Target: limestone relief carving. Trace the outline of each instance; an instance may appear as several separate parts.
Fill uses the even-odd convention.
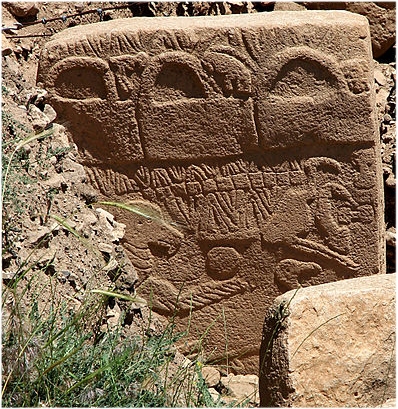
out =
[[[193,232],[197,240],[210,242],[227,237],[243,240],[255,240],[261,236],[266,251],[268,244],[277,244],[294,249],[318,262],[332,261],[344,269],[355,272],[360,266],[348,256],[351,244],[350,223],[360,220],[360,214],[368,213],[372,216],[371,207],[359,206],[341,180],[341,165],[334,159],[322,157],[314,157],[289,165],[295,169],[287,172],[261,172],[258,165],[241,160],[221,166],[193,165],[186,167],[154,168],[138,167],[135,179],[144,192],[152,188],[154,198],[166,209],[168,217],[177,224],[182,232]],[[149,269],[151,254],[148,243],[144,245],[138,235],[131,244],[126,242],[126,246],[132,253],[133,262],[139,270]],[[284,193],[277,202],[274,197],[277,193],[274,188],[279,184]],[[197,183],[198,189],[190,190],[188,183]],[[217,263],[214,255],[211,270],[215,271]],[[175,287],[172,299],[176,299],[178,291]],[[134,230],[140,231],[135,223],[130,222]],[[146,234],[150,237],[150,231],[155,226],[150,226]],[[163,231],[165,227],[159,226],[159,233]],[[154,206],[148,201],[146,207]],[[338,212],[343,207],[343,216]],[[341,202],[337,208],[334,202]],[[105,177],[97,177],[99,181]]]
[[[161,255],[168,258],[176,254],[180,246],[183,235],[180,231],[172,226],[171,223],[165,222],[161,209],[150,202],[134,200],[129,203],[142,211],[142,213],[132,213],[129,218],[130,225],[134,232],[134,241],[125,244],[130,253],[132,264],[141,270],[151,270],[154,255]],[[147,218],[142,216],[147,214]]]
[[[257,142],[252,120],[253,104],[252,99],[243,100],[235,97],[250,92],[250,71],[232,57],[221,54],[214,57],[211,52],[205,54],[203,63],[212,76],[206,73],[199,59],[187,53],[178,51],[163,53],[151,59],[142,75],[141,92],[138,104],[138,119],[140,123],[141,135],[146,156],[150,160],[178,160],[230,156],[242,153],[243,145],[249,145]],[[223,118],[224,112],[231,112],[231,117]],[[245,135],[245,138],[237,138],[236,135]],[[227,70],[232,65],[236,70]],[[208,139],[209,133],[215,136]]]
[[[263,148],[292,146],[298,144],[327,143],[338,140],[350,143],[355,142],[356,135],[343,131],[348,129],[348,123],[352,121],[352,116],[356,115],[355,110],[348,112],[341,107],[348,106],[359,106],[362,97],[358,96],[367,90],[363,89],[359,92],[353,89],[353,82],[351,78],[347,79],[335,58],[305,46],[285,49],[270,59],[269,68],[265,73],[267,83],[261,96],[261,102],[258,106],[257,115],[257,123],[259,123],[259,136],[260,144]],[[330,120],[331,115],[339,125],[336,129],[333,124]],[[358,72],[358,83],[364,75]],[[361,65],[357,61],[353,66]],[[290,124],[287,128],[286,121]]]
[[[355,104],[361,99],[349,86],[356,78],[347,79],[335,59],[309,47],[290,47],[270,59],[261,88],[254,90],[251,79],[260,68],[245,50],[247,55],[237,57],[226,47],[208,51],[200,58],[183,51],[167,51],[151,57],[142,50],[134,55],[127,54],[105,59],[94,57],[69,57],[52,67],[50,75],[61,105],[67,104],[69,108],[78,102],[80,110],[74,113],[96,124],[106,105],[99,101],[108,100],[127,111],[133,145],[128,147],[123,134],[113,136],[118,144],[107,141],[113,151],[120,151],[119,161],[126,157],[126,151],[119,147],[124,144],[130,156],[129,161],[160,160],[178,160],[221,157],[238,155],[259,147],[263,149],[316,142],[334,142],[334,133],[327,130],[331,112],[336,117],[342,115],[340,121],[348,121],[347,112],[340,113],[340,107]],[[104,160],[103,152],[85,142],[89,153]],[[352,134],[338,135],[342,141],[351,142]],[[290,117],[291,124],[288,129],[283,125]],[[365,80],[360,72],[358,82]],[[301,124],[301,116],[306,117],[306,122]],[[113,128],[122,129],[112,121]],[[354,62],[353,66],[360,65],[361,61]],[[225,111],[231,114],[224,119]],[[279,125],[278,118],[285,121]]]
[[[313,262],[305,262],[293,259],[284,259],[278,264],[277,271],[275,274],[276,281],[283,286],[288,290],[299,288],[301,279],[306,276],[313,276],[319,274],[322,270],[321,266]]]
[[[187,316],[193,311],[201,309],[208,305],[218,303],[235,295],[240,294],[248,290],[248,284],[240,279],[231,279],[220,283],[214,282],[203,283],[193,288],[184,290],[173,285],[170,281],[164,280],[151,276],[140,287],[142,291],[152,297],[152,304],[154,311],[163,313],[169,316],[175,313],[180,316]]]
[[[359,175],[356,176],[354,182],[354,186],[359,189],[368,189],[370,188],[375,184],[374,177],[376,173],[376,169],[375,164],[373,158],[374,153],[373,153],[372,149],[366,149],[355,152],[353,156],[353,161],[357,166],[359,170]]]
[[[377,140],[374,124],[371,60],[367,22],[361,17],[343,13],[292,13],[281,18],[273,13],[243,16],[227,16],[211,19],[128,19],[68,30],[66,37],[57,37],[48,43],[40,61],[38,80],[43,82],[60,117],[66,119],[73,139],[79,149],[92,185],[104,198],[136,204],[154,217],[146,218],[120,212],[116,215],[127,226],[124,244],[140,279],[138,292],[151,299],[154,310],[166,316],[177,315],[181,331],[192,313],[197,332],[222,315],[234,332],[228,335],[230,362],[243,366],[245,371],[254,370],[262,325],[263,313],[274,297],[291,288],[382,272],[380,166],[375,153]],[[218,359],[223,359],[225,339],[224,325],[211,327],[211,340]]]

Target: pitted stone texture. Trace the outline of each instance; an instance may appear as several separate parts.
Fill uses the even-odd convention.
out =
[[[332,9],[339,10],[345,10],[353,13],[357,13],[366,17],[369,21],[372,44],[373,58],[379,58],[395,44],[396,40],[396,2],[391,1],[387,2],[342,2],[338,2],[305,2],[303,3],[305,7],[311,10],[328,10]]]
[[[378,407],[388,399],[395,398],[395,321],[396,301],[395,274],[357,278],[291,291],[277,298],[267,314],[261,357],[263,363],[260,378],[260,388],[261,406],[308,407]],[[274,333],[273,339],[269,334]]]
[[[15,16],[24,18],[25,17],[34,16],[38,14],[39,10],[37,2],[7,2],[3,5]]]
[[[234,404],[235,405],[251,403],[252,404],[258,406],[259,402],[259,391],[258,387],[259,383],[259,379],[257,375],[238,375],[228,374],[230,375],[221,378],[221,382],[223,386],[227,389],[227,396],[223,396],[223,400]]]
[[[201,371],[202,371],[202,376],[206,384],[209,388],[213,388],[217,386],[218,386],[219,382],[220,382],[221,376],[220,372],[214,367],[210,366],[204,366]]]
[[[13,46],[12,44],[3,33],[2,36],[1,41],[2,51],[2,55],[3,57],[9,55],[13,52]]]
[[[380,406],[383,408],[394,408],[398,407],[396,405],[396,400],[394,397],[393,399],[389,399],[384,403]]]
[[[384,268],[381,177],[374,113],[373,75],[368,22],[364,17],[343,12],[290,12],[187,18],[138,18],[95,24],[66,30],[46,44],[41,57],[38,79],[46,88],[61,120],[65,120],[79,149],[92,184],[105,199],[129,204],[135,211],[118,211],[116,219],[126,225],[123,241],[139,276],[138,293],[150,299],[154,310],[168,317],[176,315],[177,330],[185,331],[189,322],[192,345],[188,343],[185,352],[192,352],[197,339],[208,330],[203,352],[220,364],[223,358],[238,373],[257,373],[262,323],[266,308],[276,296],[289,289],[352,277],[380,273]]]

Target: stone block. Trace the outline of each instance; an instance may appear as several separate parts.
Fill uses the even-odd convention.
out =
[[[215,367],[209,366],[204,366],[201,371],[202,371],[202,376],[207,386],[207,387],[212,388],[216,387],[219,383],[221,378],[221,374],[220,373]]]
[[[2,56],[4,57],[9,55],[12,54],[13,50],[13,46],[12,44],[4,34],[2,34],[2,38],[1,42],[2,48]]]
[[[374,116],[374,84],[368,21],[364,17],[344,12],[322,12],[291,11],[211,17],[122,19],[67,29],[45,44],[40,60],[38,79],[49,92],[49,98],[60,119],[66,123],[79,150],[89,178],[100,199],[134,204],[135,212],[116,210],[116,219],[126,225],[123,243],[139,276],[138,294],[152,299],[152,309],[168,317],[175,316],[177,330],[186,330],[189,321],[192,342],[208,330],[203,352],[219,363],[226,363],[239,373],[257,373],[262,323],[266,309],[278,295],[292,288],[383,272],[384,258],[382,175]],[[186,353],[193,350],[189,341]]]
[[[395,398],[396,390],[395,348],[396,306],[395,274],[388,274],[357,278],[290,291],[277,298],[267,314],[264,330],[261,357],[260,392],[261,406],[268,407],[378,407],[388,400]]]
[[[241,404],[245,404],[250,403],[255,405],[259,405],[259,390],[258,392],[259,379],[257,375],[238,375],[228,374],[230,375],[221,378],[221,382],[223,386],[228,390],[227,394],[224,398],[224,401],[228,395],[230,403]]]
[[[39,11],[38,4],[37,2],[5,2],[5,6],[15,17],[19,17],[23,18],[37,15]]]
[[[279,2],[275,2],[274,9],[274,11],[302,11],[306,10],[306,8],[300,4],[295,2],[289,1],[288,2],[278,1]]]
[[[373,56],[375,58],[379,58],[395,44],[396,40],[396,2],[389,1],[385,2],[314,2],[312,1],[303,3],[305,7],[312,10],[335,9],[347,10],[347,11],[360,14],[366,17],[369,21],[372,44]]]

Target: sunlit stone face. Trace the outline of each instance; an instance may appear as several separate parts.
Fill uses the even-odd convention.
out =
[[[256,372],[264,312],[276,296],[290,289],[352,277],[380,273],[383,269],[383,252],[381,232],[382,199],[380,165],[377,155],[377,135],[374,123],[371,54],[367,21],[362,17],[340,12],[276,12],[253,15],[189,18],[137,18],[97,24],[67,30],[46,45],[41,57],[38,78],[50,92],[52,105],[65,120],[80,151],[92,184],[107,199],[133,203],[151,217],[121,212],[116,216],[128,226],[124,244],[139,275],[138,294],[150,298],[154,310],[168,317],[177,314],[177,329],[185,330],[190,320],[192,345],[208,329],[209,333],[204,346],[208,359],[229,364],[240,372]]]

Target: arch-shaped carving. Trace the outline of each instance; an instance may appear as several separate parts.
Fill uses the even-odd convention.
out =
[[[111,72],[107,63],[100,58],[86,57],[68,57],[59,62],[51,69],[50,74],[51,84],[57,97],[62,100],[79,100],[100,99],[105,100],[114,90],[113,78]]]
[[[206,84],[204,71],[202,70],[200,60],[194,56],[184,52],[167,52],[154,57],[150,61],[142,73],[141,97],[161,102],[184,98],[206,98],[211,90],[209,86]]]
[[[152,57],[143,71],[141,83],[141,89],[137,107],[137,117],[140,128],[140,135],[145,156],[150,160],[185,160],[190,159],[223,157],[241,154],[245,148],[251,147],[257,143],[253,117],[253,101],[247,97],[242,98],[227,97],[221,92],[216,92],[211,74],[207,74],[203,68],[203,62],[196,57],[185,52],[178,51],[163,53],[157,56]],[[231,80],[231,85],[242,85],[242,82],[238,84]],[[230,116],[224,116],[227,111]]]
[[[275,56],[268,70],[268,81],[267,88],[271,95],[285,99],[297,97],[314,96],[321,93],[323,94],[343,89],[348,90],[344,75],[335,59],[309,47],[304,46],[302,47],[293,47],[283,51]]]

